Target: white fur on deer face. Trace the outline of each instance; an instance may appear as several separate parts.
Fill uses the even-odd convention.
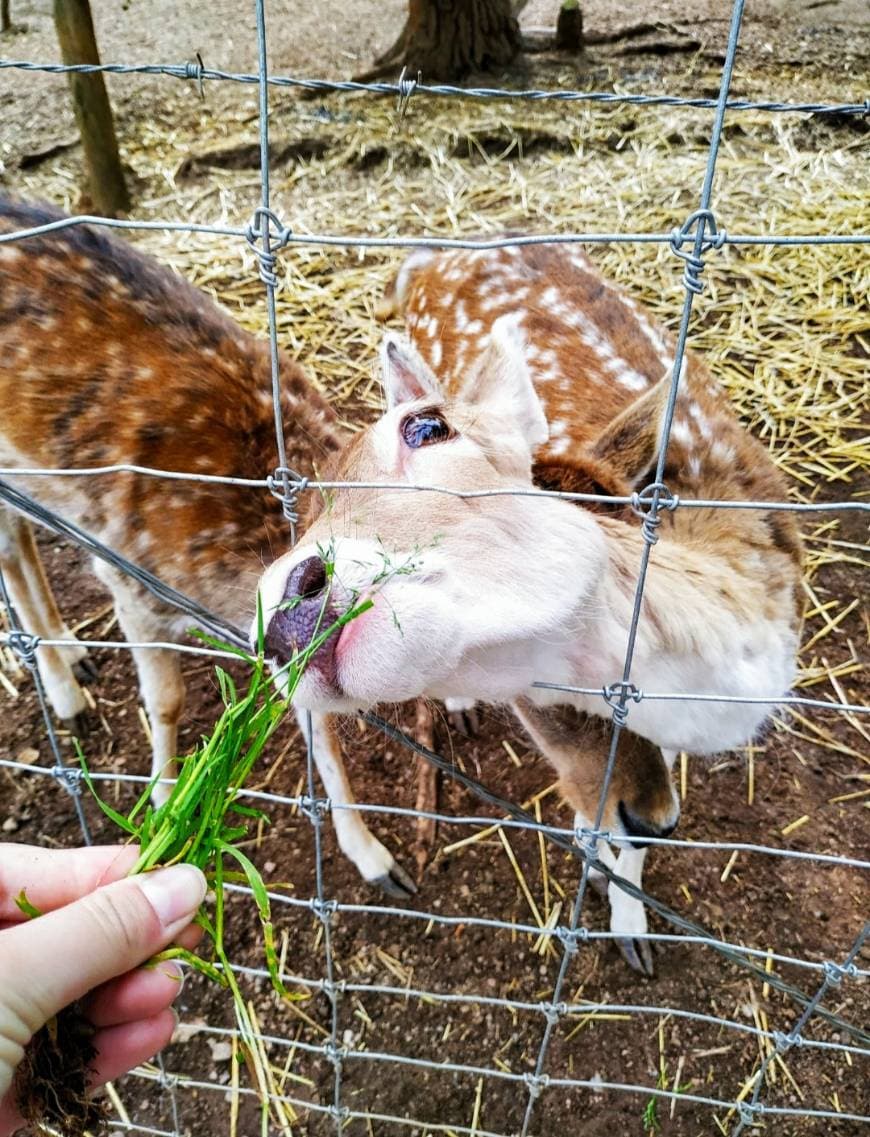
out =
[[[304,543],[269,567],[259,589],[268,626],[267,649],[280,660],[308,642],[319,612],[333,619],[360,599],[370,598],[373,606],[351,621],[314,659],[297,691],[296,704],[318,710],[350,710],[379,701],[399,701],[423,694],[441,698],[458,693],[488,701],[507,700],[545,672],[577,636],[584,603],[596,589],[606,562],[604,539],[593,519],[573,506],[554,500],[509,495],[468,499],[417,490],[381,489],[341,491],[307,533]],[[339,479],[439,486],[454,490],[503,490],[531,488],[531,451],[546,439],[546,424],[511,326],[495,328],[492,344],[456,399],[443,399],[427,367],[406,341],[388,336],[382,357],[388,412],[353,443],[345,455]],[[296,606],[275,616],[287,599]],[[317,568],[325,561],[331,566],[329,577]]]

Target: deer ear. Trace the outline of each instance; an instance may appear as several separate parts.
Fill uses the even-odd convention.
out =
[[[389,332],[384,338],[381,351],[382,380],[389,410],[401,404],[439,393],[437,379],[411,342],[406,338]]]
[[[549,427],[526,362],[524,338],[517,325],[516,316],[507,315],[499,318],[493,325],[488,346],[477,362],[463,386],[461,397],[469,402],[477,404],[491,403],[503,414],[509,415],[518,425],[530,449],[533,450],[545,442],[549,435]]]
[[[667,375],[631,404],[611,421],[590,447],[590,454],[631,487],[635,489],[657,460],[663,418],[670,388]]]

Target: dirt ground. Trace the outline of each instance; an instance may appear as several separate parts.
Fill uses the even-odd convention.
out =
[[[444,853],[471,830],[444,822],[412,908],[461,919],[455,926],[359,909],[335,917],[332,948],[339,980],[540,1002],[551,996],[560,958],[530,937],[471,923],[488,917],[535,924],[518,871],[545,919],[556,903],[569,904],[579,876],[575,858],[549,846],[544,873],[537,836],[511,832],[516,870],[497,835]],[[687,758],[680,835],[686,839],[752,843],[857,858],[870,858],[867,816],[868,728],[858,717],[816,712],[782,718],[755,748],[708,762]],[[815,961],[843,959],[868,912],[867,875],[845,867],[741,853],[680,848],[651,855],[644,884],[653,895],[728,941]],[[556,1027],[546,1066],[548,1076],[638,1085],[733,1101],[758,1067],[759,1044],[752,1036],[668,1013],[571,1015]],[[658,26],[588,50],[577,64],[533,55],[497,81],[712,93],[728,22],[727,7],[702,0],[649,4],[584,3],[585,27],[594,37],[644,23]],[[765,2],[749,3],[734,92],[756,97],[859,100],[867,83],[870,12],[861,2]],[[353,1049],[523,1074],[533,1069],[545,1024],[542,1014],[352,990],[339,999],[339,1041]],[[628,971],[612,944],[586,943],[571,961],[564,999],[688,1010],[788,1032],[799,1008],[702,945],[668,944],[657,954],[654,980]],[[528,1093],[524,1083],[408,1065],[348,1059],[342,1073],[342,1104],[358,1112],[418,1121],[352,1120],[340,1130],[349,1137],[456,1132],[514,1134],[521,1128]],[[207,66],[250,71],[256,64],[253,11],[219,0],[206,5],[94,4],[105,61],[179,63],[201,52]],[[48,196],[69,207],[78,200],[78,152],[63,77],[0,70],[0,189],[23,195]],[[109,78],[123,147],[137,171],[137,210],[159,216],[163,176],[141,173],[148,146],[179,159],[196,150],[203,116],[256,130],[253,90],[211,84],[204,109],[191,85],[138,76]],[[338,78],[360,71],[396,36],[403,0],[358,0],[327,8],[282,0],[268,5],[272,70]],[[179,1077],[180,1129],[194,1137],[261,1132],[256,1104],[244,1096],[233,1128],[228,1051],[206,1028],[232,1025],[226,998],[192,976],[180,1000],[184,1030],[165,1054],[166,1069]],[[536,1104],[534,1135],[703,1137],[730,1132],[736,1120],[724,1110],[614,1090],[578,1090],[551,1084]],[[296,1101],[292,1132],[317,1137],[336,1132],[333,1119],[306,1106],[333,1102],[333,1067],[292,1044],[321,1044],[331,1019],[322,993],[290,1007],[278,1004],[261,979],[245,981],[265,1033],[286,1041],[268,1045],[269,1062],[284,1074],[283,1091]],[[505,712],[490,710],[473,741],[454,734],[438,718],[436,747],[505,798],[522,803],[552,784],[554,776]],[[769,1106],[870,1114],[867,1058],[802,1047],[772,1065],[762,1100]],[[142,774],[149,761],[132,663],[125,652],[96,651],[95,724],[86,749],[94,769]],[[3,838],[64,846],[80,840],[70,803],[59,786],[0,769],[0,824]],[[362,801],[409,807],[415,800],[411,755],[375,732],[348,723],[346,744],[352,781]],[[250,849],[270,882],[284,882],[295,899],[315,895],[312,825],[293,808],[273,806],[271,823]],[[62,610],[87,640],[117,635],[106,600],[78,550],[43,536],[41,549]],[[0,687],[0,754],[45,765],[51,761],[38,706],[27,679],[5,659],[5,675],[18,697]],[[835,536],[843,555],[818,569],[813,588],[824,603],[860,597],[866,585],[866,527],[860,514],[842,514]],[[870,680],[860,666],[870,624],[859,603],[824,637],[825,662],[852,703],[870,703]],[[287,970],[316,981],[325,974],[323,930],[307,908],[285,906],[277,914],[277,933],[288,938]],[[11,0],[18,31],[0,40],[6,58],[49,60],[56,58],[49,4]],[[181,737],[188,746],[214,723],[218,700],[212,665],[195,659],[186,665],[189,706]],[[265,761],[259,784],[291,797],[304,785],[304,757],[295,731],[288,725]],[[171,1130],[170,1098],[153,1083],[134,1075],[116,1087],[134,1126]],[[324,894],[350,904],[378,906],[383,898],[360,883],[325,827]],[[857,1137],[869,1127],[856,1122],[768,1115],[762,1130],[777,1137]],[[239,965],[263,966],[249,903],[231,900],[230,955]],[[826,1008],[856,1026],[870,1022],[867,984],[848,982],[830,992]],[[374,817],[378,835],[410,869],[415,830],[410,818]],[[819,467],[822,498],[866,500],[870,482],[860,471],[830,477]],[[494,813],[468,793],[445,780],[438,807],[447,817]],[[217,173],[200,174],[207,216],[231,200]],[[556,4],[532,0],[522,15],[526,30],[551,24]],[[811,995],[820,976],[785,964],[780,976]],[[553,792],[541,800],[543,819],[568,826],[568,811]],[[606,908],[591,894],[583,919],[592,930],[606,928]],[[348,416],[371,411],[337,387],[329,391]],[[99,841],[118,837],[90,803],[87,814]],[[805,1032],[810,1039],[849,1041],[815,1020]],[[244,320],[246,305],[218,282],[213,289]],[[414,711],[400,707],[389,715],[410,728]],[[276,100],[275,121],[291,116],[290,103]],[[807,639],[822,626],[818,614],[808,625]],[[131,795],[121,789],[112,804],[129,804]],[[671,930],[654,916],[653,930]]]

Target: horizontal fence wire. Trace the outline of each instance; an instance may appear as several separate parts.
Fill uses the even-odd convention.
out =
[[[735,841],[705,841],[689,838],[640,837],[629,835],[616,837],[608,830],[583,829],[583,833],[608,841],[619,840],[627,845],[638,844],[691,851],[740,852],[870,871],[870,860],[840,855]],[[450,814],[382,803],[338,802],[318,798],[332,813],[349,812],[405,818],[426,818],[444,826],[466,826],[496,831],[500,829],[526,831],[570,840],[578,834],[577,830],[524,819],[520,820],[506,816]],[[312,800],[307,794],[285,795],[244,786],[236,789],[238,799],[285,806],[298,811],[309,806]],[[93,770],[88,773],[94,783],[143,787],[153,782],[149,776]],[[58,772],[52,768],[26,762],[0,758],[0,767],[32,775],[56,777]],[[167,787],[176,784],[173,778],[160,778],[160,784]],[[484,786],[477,782],[480,792],[488,792]]]
[[[538,681],[536,687],[572,694],[601,696],[613,719],[609,762],[594,824],[577,830],[545,825],[373,713],[365,721],[438,768],[500,812],[500,816],[456,816],[373,803],[350,804],[317,797],[310,723],[307,732],[306,793],[293,796],[241,788],[238,796],[291,809],[312,823],[315,848],[315,891],[307,898],[271,891],[272,903],[309,914],[322,927],[323,973],[317,977],[286,973],[285,981],[326,996],[329,1004],[327,1039],[319,1044],[255,1031],[257,1042],[326,1060],[333,1069],[331,1103],[281,1094],[272,1100],[333,1119],[336,1135],[354,1118],[429,1133],[467,1134],[471,1137],[508,1137],[485,1128],[352,1109],[345,1102],[343,1078],[347,1063],[399,1066],[517,1085],[528,1093],[522,1135],[529,1134],[540,1095],[555,1089],[617,1092],[728,1111],[733,1137],[767,1117],[802,1117],[868,1123],[870,1116],[833,1110],[765,1105],[761,1097],[769,1064],[793,1047],[866,1057],[870,1034],[821,1005],[833,986],[870,975],[855,962],[870,932],[865,925],[842,960],[814,960],[728,942],[683,917],[603,864],[595,852],[596,842],[613,838],[600,821],[619,736],[634,705],[642,700],[740,702],[864,714],[870,707],[791,695],[739,697],[713,693],[647,692],[630,683],[632,655],[652,540],[646,540],[635,596],[635,611],[621,679],[601,689]],[[277,254],[294,247],[492,249],[526,245],[631,243],[668,245],[685,263],[685,296],[655,482],[643,492],[626,497],[551,492],[533,489],[494,492],[632,507],[644,520],[645,537],[653,536],[659,511],[666,508],[783,510],[799,514],[870,510],[870,503],[852,500],[835,502],[684,500],[663,495],[661,481],[694,295],[701,291],[705,253],[726,246],[829,246],[870,243],[870,233],[732,234],[717,226],[711,207],[716,158],[725,114],[747,111],[812,115],[867,115],[870,99],[811,103],[734,99],[728,93],[743,11],[742,0],[734,3],[719,95],[716,99],[624,92],[450,86],[401,77],[394,83],[363,83],[267,74],[264,0],[256,0],[258,72],[240,73],[210,69],[202,63],[67,65],[3,59],[0,69],[34,72],[166,76],[197,84],[227,81],[258,87],[261,203],[246,226],[164,221],[114,220],[84,215],[0,235],[0,243],[20,241],[84,223],[118,229],[186,232],[242,240],[257,257],[267,305],[278,466],[260,479],[208,476],[129,465],[60,470],[1,468],[2,477],[90,477],[124,474],[264,489],[281,496],[292,531],[297,495],[304,492],[382,488],[449,494],[460,499],[494,495],[489,491],[459,491],[435,485],[317,481],[287,468],[281,417],[275,296]],[[396,97],[400,113],[412,97],[691,108],[715,112],[700,209],[668,233],[547,233],[488,239],[295,232],[271,212],[269,186],[268,91],[285,89]],[[323,873],[323,825],[326,814],[346,810],[368,815],[421,818],[478,832],[516,829],[536,833],[578,860],[582,874],[566,922],[546,927],[475,915],[341,901],[328,896]],[[705,945],[793,1001],[801,1008],[789,1033],[683,1008],[629,1003],[572,1002],[561,997],[572,956],[583,943],[617,939],[615,932],[590,930],[581,920],[592,869],[643,903],[680,931],[638,935],[646,941]],[[538,1002],[417,987],[353,982],[338,977],[332,932],[340,914],[448,926],[468,925],[558,943],[563,952],[552,998]],[[754,1074],[748,1098],[729,1099],[620,1082],[557,1076],[546,1072],[554,1028],[562,1021],[608,1013],[688,1020],[755,1037],[769,1046]],[[347,1046],[338,1039],[341,1000],[348,994],[435,1001],[445,1005],[476,1005],[541,1016],[543,1027],[534,1070],[516,1071]],[[130,576],[161,599],[235,645],[246,646],[247,635],[11,486],[0,481],[0,498]],[[80,772],[65,763],[37,669],[40,647],[69,648],[68,642],[39,637],[18,624],[0,575],[0,596],[10,624],[0,641],[33,677],[54,764],[49,767],[0,759],[0,768],[53,778],[73,801],[85,841],[90,840],[83,808]],[[228,1094],[228,1087],[167,1070],[163,1065],[135,1070],[133,1078],[156,1083],[168,1097],[172,1130],[113,1118],[112,1129],[166,1137],[181,1137],[180,1090]],[[857,858],[756,844],[654,838],[643,844],[708,852],[720,850],[867,871],[870,862]],[[87,646],[110,650],[151,648],[235,660],[233,652],[165,641],[142,643],[96,640]],[[766,968],[773,964],[822,978],[810,996]],[[147,777],[93,771],[95,782],[143,785]],[[840,1040],[814,1039],[803,1033],[814,1019],[840,1031]],[[234,973],[252,980],[266,980],[266,970],[233,964]],[[196,1024],[197,1032],[237,1039],[230,1028]],[[237,1086],[236,1094],[259,1100],[258,1090]],[[252,898],[245,886],[227,885],[227,891]]]
[[[507,489],[458,489],[430,483],[375,481],[342,481],[300,478],[295,475],[287,481],[288,492],[295,495],[305,491],[362,490],[382,490],[435,493],[466,500],[505,497],[527,497],[567,501],[583,504],[604,504],[618,506],[630,506],[641,512],[647,504],[641,492],[625,495],[596,494],[520,487]],[[292,472],[280,469],[261,479],[241,478],[217,475],[205,475],[125,464],[100,467],[74,468],[0,467],[0,477],[93,477],[122,473],[172,480],[201,482],[205,484],[245,486],[275,491],[276,485],[283,487],[283,476]],[[675,495],[668,508],[780,511],[802,513],[849,511],[870,512],[870,502],[847,500],[831,502],[755,501],[724,499],[691,499]],[[4,491],[0,481],[0,497]]]
[[[410,97],[442,97],[483,101],[584,102],[604,104],[676,108],[717,109],[717,100],[712,98],[624,92],[587,91],[564,89],[534,89],[461,86],[425,83],[418,79],[403,79],[398,82],[369,82],[303,77],[267,75],[265,79],[259,74],[212,69],[199,62],[187,62],[180,64],[59,64],[7,59],[0,59],[0,68],[36,73],[61,74],[94,74],[168,76],[201,84],[213,81],[258,85],[264,81],[270,87],[331,93],[348,92],[396,97],[406,104]],[[729,112],[742,111],[831,115],[861,115],[870,113],[870,98],[848,102],[793,102],[735,99],[728,99],[724,105]]]
[[[348,234],[299,234],[279,224],[275,232],[281,248],[294,245],[372,249],[496,250],[501,248],[549,244],[673,244],[680,241],[680,230],[663,233],[626,232],[546,233],[524,236],[482,239],[417,236],[413,235],[372,237]],[[191,233],[248,239],[257,237],[252,225],[242,228],[223,225],[166,220],[157,221],[109,218],[82,214],[28,228],[0,233],[0,244],[16,242],[81,225],[132,231],[153,231]],[[719,230],[719,245],[788,247],[803,246],[832,246],[870,243],[870,233],[785,235],[732,234]]]

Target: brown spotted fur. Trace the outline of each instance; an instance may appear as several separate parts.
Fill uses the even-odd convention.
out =
[[[262,479],[277,465],[268,345],[241,329],[208,298],[178,276],[124,242],[87,227],[74,227],[0,246],[0,406],[4,407],[0,464],[42,467],[81,467],[128,463],[178,471]],[[92,479],[31,479],[21,488],[102,538],[120,552],[215,611],[245,626],[252,610],[257,575],[263,564],[286,549],[289,531],[278,500],[267,491],[114,474]],[[335,415],[292,359],[281,354],[282,407],[289,465],[307,472],[317,471],[341,441]],[[0,231],[12,231],[57,220],[56,211],[0,201]]]

